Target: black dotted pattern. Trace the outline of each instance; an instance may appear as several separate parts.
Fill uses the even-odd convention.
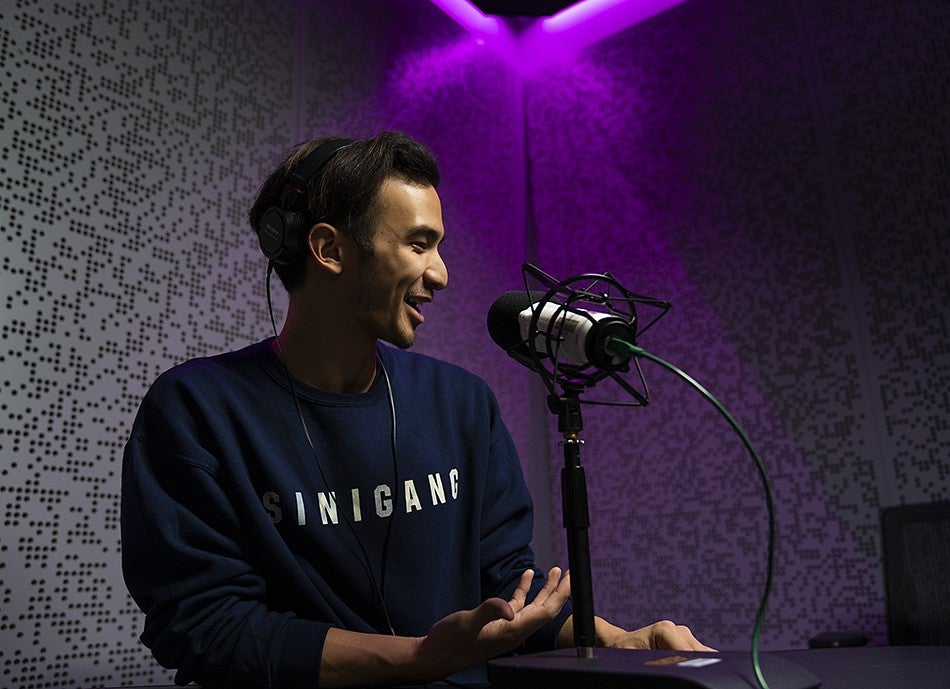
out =
[[[266,335],[269,328],[263,297],[264,261],[257,256],[244,213],[267,165],[296,139],[292,79],[296,40],[296,5],[268,2],[168,3],[20,2],[0,5],[2,184],[0,188],[2,296],[0,430],[0,512],[4,521],[0,546],[0,686],[12,689],[169,683],[172,675],[158,666],[138,640],[143,620],[122,583],[119,559],[119,474],[122,449],[142,393],[161,371],[184,358],[229,348]]]

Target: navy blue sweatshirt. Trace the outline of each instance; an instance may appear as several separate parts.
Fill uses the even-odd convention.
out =
[[[294,385],[313,448],[309,445],[285,370],[264,341],[233,353],[189,361],[163,374],[145,395],[124,454],[121,519],[123,571],[130,593],[146,615],[142,639],[162,665],[177,669],[176,681],[213,686],[272,688],[311,686],[318,680],[324,638],[331,626],[359,632],[389,633],[387,614],[397,635],[420,636],[446,614],[474,607],[490,595],[509,598],[523,570],[535,567],[531,550],[532,511],[517,455],[490,389],[478,378],[460,368],[420,355],[380,346],[380,359],[390,376],[396,414],[396,461],[392,449],[392,419],[385,378],[380,374],[368,393],[356,395],[329,394],[295,381]],[[522,651],[550,650],[569,611],[529,638]],[[483,664],[452,678],[463,681],[486,681]]]

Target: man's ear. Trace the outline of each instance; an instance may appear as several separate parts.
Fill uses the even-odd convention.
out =
[[[319,269],[326,270],[333,274],[339,274],[342,270],[344,254],[346,253],[346,237],[332,225],[325,223],[319,223],[310,228],[307,237],[307,247],[311,258]]]

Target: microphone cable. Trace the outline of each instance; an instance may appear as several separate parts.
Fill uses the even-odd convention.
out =
[[[753,668],[757,681],[761,689],[770,689],[762,673],[759,656],[759,639],[769,596],[772,588],[776,534],[774,506],[771,486],[763,463],[744,430],[730,412],[710,393],[698,382],[689,375],[674,365],[618,337],[610,336],[607,342],[608,346],[615,346],[633,357],[641,357],[652,361],[682,378],[712,404],[715,408],[729,423],[738,435],[754,461],[764,490],[768,516],[767,563],[765,584],[756,616],[752,634],[751,653]]]
[[[354,526],[347,517],[344,510],[340,510],[340,515],[356,542],[362,558],[358,556],[351,543],[344,541],[356,559],[360,560],[372,587],[379,601],[389,634],[397,636],[388,611],[383,593],[385,586],[386,567],[392,526],[396,513],[396,506],[398,502],[398,464],[396,438],[396,414],[393,393],[389,374],[377,350],[376,354],[378,366],[382,370],[387,389],[391,420],[391,449],[393,461],[394,489],[396,496],[383,541],[380,582],[377,582],[372,569],[371,561]],[[274,265],[273,261],[269,261],[265,281],[265,288],[268,310],[281,363],[285,371],[299,420],[312,453],[321,479],[326,487],[330,487],[304,417],[300,400],[292,375],[286,363],[279,338],[272,302],[270,284]]]

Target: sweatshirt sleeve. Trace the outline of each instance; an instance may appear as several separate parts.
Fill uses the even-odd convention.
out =
[[[506,599],[510,598],[522,573],[529,568],[534,569],[535,574],[528,600],[532,600],[543,586],[547,570],[536,566],[530,543],[533,532],[533,506],[524,478],[519,458],[512,439],[500,416],[500,411],[494,396],[489,392],[491,401],[491,442],[481,527],[481,549],[483,597],[497,596]],[[558,633],[572,611],[569,600],[556,618],[528,638],[518,653],[547,651],[555,649]]]
[[[329,624],[297,618],[292,613],[270,610],[266,604],[266,585],[241,543],[242,522],[219,482],[213,458],[192,437],[188,430],[198,422],[174,411],[177,403],[146,396],[123,457],[121,530],[123,575],[132,597],[146,615],[142,641],[164,667],[177,668],[176,683],[195,681],[206,687],[254,687],[271,689],[307,685],[318,681],[322,651]]]

